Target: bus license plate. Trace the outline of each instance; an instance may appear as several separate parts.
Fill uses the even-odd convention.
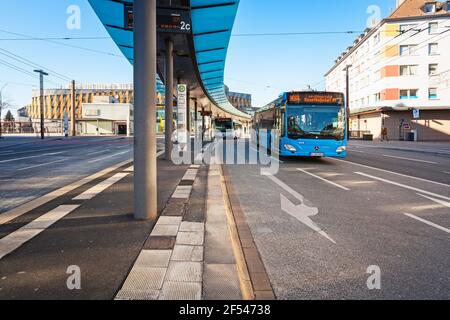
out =
[[[324,154],[322,153],[311,153],[311,157],[324,157]]]

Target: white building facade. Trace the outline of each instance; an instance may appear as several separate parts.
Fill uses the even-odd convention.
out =
[[[432,2],[421,0],[400,1],[398,8],[386,19],[357,38],[352,46],[347,49],[335,62],[335,66],[326,74],[326,87],[328,91],[347,92],[346,69],[349,73],[349,97],[351,116],[351,131],[369,131],[376,138],[380,138],[382,126],[388,128],[391,139],[409,139],[414,132],[416,140],[450,140],[450,2]]]

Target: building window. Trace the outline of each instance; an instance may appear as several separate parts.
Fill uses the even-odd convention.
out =
[[[429,55],[436,55],[440,54],[438,52],[438,43],[430,43],[429,46]]]
[[[400,75],[403,76],[408,76],[417,75],[418,66],[416,65],[402,65],[404,66],[400,66]]]
[[[401,45],[400,48],[400,55],[403,56],[410,56],[415,54],[417,50],[417,45]]]
[[[400,25],[400,33],[403,34],[409,31],[411,31],[417,27],[417,24],[402,24],[404,25]]]
[[[426,3],[424,9],[425,13],[435,13],[436,11],[436,3],[434,2],[429,2],[431,3]]]
[[[429,34],[434,34],[438,33],[438,30],[439,26],[438,22],[433,22],[429,23]]]
[[[417,99],[418,97],[418,90],[416,89],[402,89],[404,90],[400,90],[400,99]]]
[[[438,95],[437,88],[430,88],[429,91],[429,99],[432,100],[438,99]]]
[[[429,67],[429,75],[432,76],[437,75],[438,71],[438,64],[430,64]]]

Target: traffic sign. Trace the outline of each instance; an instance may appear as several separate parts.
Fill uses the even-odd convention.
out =
[[[420,119],[420,110],[418,109],[414,109],[413,112],[413,118],[416,119]]]

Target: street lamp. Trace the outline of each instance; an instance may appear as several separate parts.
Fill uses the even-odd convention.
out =
[[[2,92],[6,87],[9,84],[5,84],[5,86],[4,84],[0,90],[0,140],[2,137],[2,125],[1,121],[2,117],[2,111],[3,105]]]

